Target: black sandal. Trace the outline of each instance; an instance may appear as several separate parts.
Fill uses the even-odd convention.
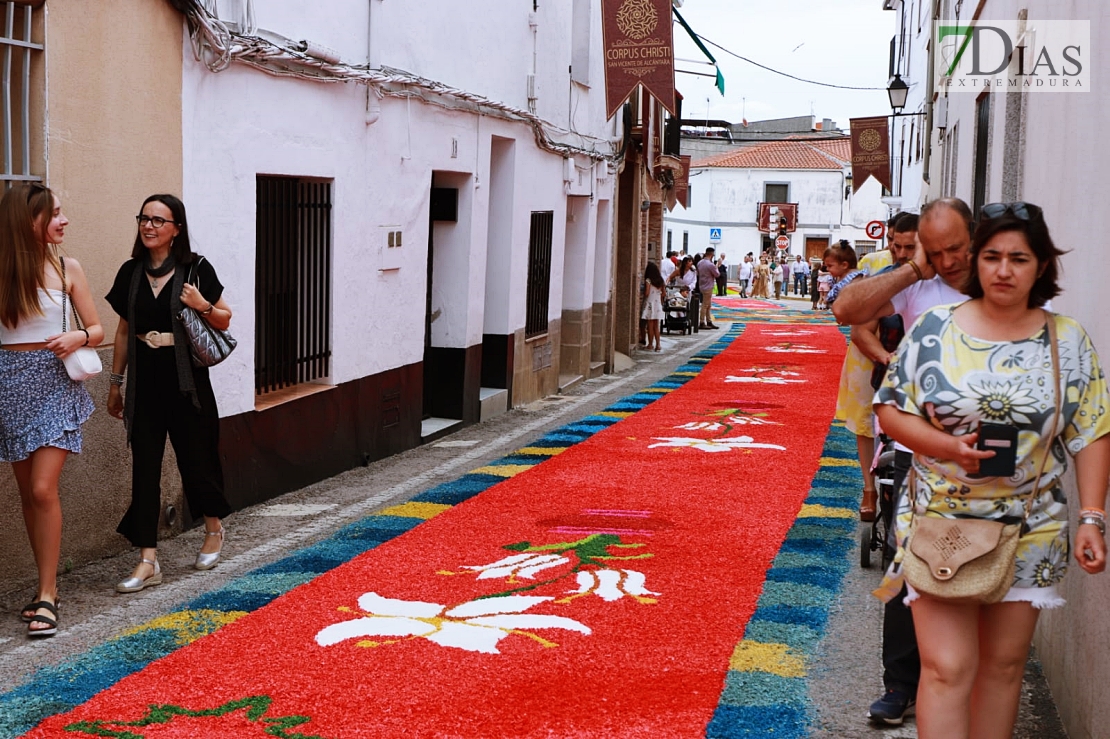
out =
[[[28,621],[28,637],[33,638],[38,638],[54,636],[57,633],[59,613],[56,605],[47,601],[38,601],[36,610],[45,609],[49,611],[53,614],[54,618],[52,619],[46,616],[35,614]],[[42,623],[47,625],[48,628],[32,629],[30,625],[35,623]]]
[[[54,609],[60,608],[60,599],[52,603],[45,601],[32,602],[25,606],[20,611],[20,620],[24,623],[30,623],[33,617],[35,611],[41,608],[50,608],[52,605]],[[30,611],[31,615],[25,615]]]

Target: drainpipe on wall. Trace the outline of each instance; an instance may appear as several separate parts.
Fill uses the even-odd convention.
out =
[[[374,43],[373,35],[375,26],[373,22],[374,4],[383,0],[368,0],[367,65],[370,70],[380,68],[380,60],[375,58],[379,45]],[[375,88],[368,84],[366,88],[366,113],[365,122],[367,126],[371,126],[381,118],[381,96]]]
[[[840,199],[840,222],[842,231],[845,225],[844,218],[844,203],[848,196],[842,196]],[[843,169],[841,169],[842,182],[838,190],[838,194],[845,193],[848,187],[846,179],[846,175]]]

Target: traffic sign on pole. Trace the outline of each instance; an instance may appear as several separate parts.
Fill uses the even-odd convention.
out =
[[[710,242],[715,243],[719,243],[722,239],[722,229],[718,227],[710,228],[710,234],[709,238]]]
[[[884,237],[886,228],[884,222],[877,220],[872,220],[866,224],[865,230],[869,238],[878,240]]]
[[[789,248],[790,244],[790,238],[784,235],[780,235],[775,240],[775,246],[780,249],[784,249]]]

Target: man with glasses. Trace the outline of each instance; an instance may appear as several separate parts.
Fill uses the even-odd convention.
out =
[[[855,281],[844,288],[831,308],[839,322],[852,325],[869,323],[877,319],[899,314],[907,330],[923,312],[935,306],[961,302],[967,298],[963,291],[970,272],[970,254],[973,217],[968,205],[957,198],[946,198],[925,204],[915,224],[907,215],[897,220],[892,229],[891,255],[896,265],[869,278]],[[904,591],[885,604],[883,634],[884,695],[872,704],[868,716],[874,723],[899,726],[913,710],[920,674],[920,663],[911,611],[903,602]],[[912,451],[896,444],[893,489],[900,492],[912,459]],[[909,228],[916,226],[916,249],[910,250],[915,241]]]

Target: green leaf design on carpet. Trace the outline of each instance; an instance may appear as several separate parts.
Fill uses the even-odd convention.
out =
[[[222,719],[242,712],[242,717],[257,727],[259,736],[278,737],[282,739],[325,739],[316,735],[308,735],[289,731],[294,728],[310,721],[310,717],[298,716],[270,717],[266,715],[269,711],[273,699],[266,696],[255,696],[229,702],[217,708],[194,711],[175,705],[151,705],[146,716],[136,721],[117,721],[109,720],[81,721],[65,726],[66,731],[100,737],[109,737],[113,739],[147,739],[153,735],[149,732],[137,733],[131,729],[155,727],[156,732],[179,719]],[[220,730],[214,725],[213,730]]]

